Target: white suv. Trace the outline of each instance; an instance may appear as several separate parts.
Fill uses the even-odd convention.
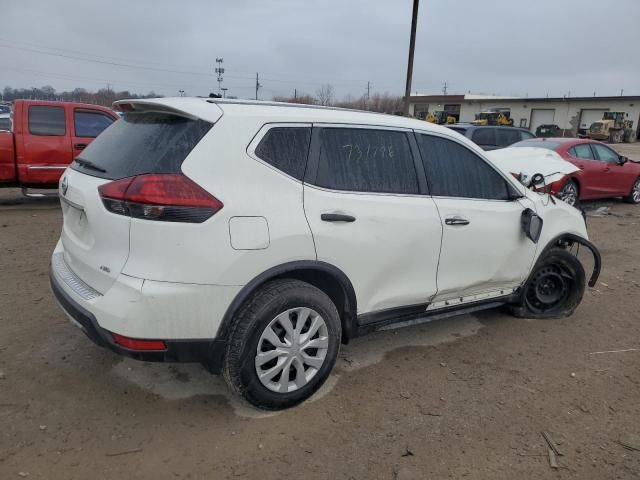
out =
[[[325,381],[335,363],[340,344],[366,333],[508,304],[516,314],[535,318],[571,315],[583,296],[586,274],[570,247],[580,243],[592,251],[595,260],[590,285],[595,283],[601,266],[598,251],[587,239],[585,221],[577,209],[526,188],[465,137],[443,127],[403,117],[309,106],[210,99],[181,98],[116,102],[124,116],[101,134],[72,164],[59,183],[65,225],[52,257],[51,285],[63,310],[95,343],[134,358],[153,361],[192,361],[204,363],[213,373],[223,373],[231,388],[259,407],[273,409],[291,406],[309,397]]]

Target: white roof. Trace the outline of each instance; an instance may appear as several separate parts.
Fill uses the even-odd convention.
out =
[[[323,122],[374,125],[416,129],[428,131],[452,133],[447,128],[424,121],[401,116],[363,111],[321,106],[276,102],[211,98],[173,97],[165,98],[120,100],[114,103],[114,108],[119,109],[126,105],[143,109],[156,106],[164,110],[171,110],[210,121],[215,123],[224,113],[236,116],[266,116],[276,121],[290,122],[319,123]]]

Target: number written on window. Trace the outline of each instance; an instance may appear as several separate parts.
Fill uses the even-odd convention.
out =
[[[320,131],[320,154],[316,184],[323,187],[339,190],[382,193],[399,193],[414,194],[419,192],[417,175],[407,135],[403,132],[384,130],[349,128],[325,128]]]

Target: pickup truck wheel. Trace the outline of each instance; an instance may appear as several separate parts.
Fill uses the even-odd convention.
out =
[[[254,294],[240,310],[236,316],[229,338],[223,368],[224,378],[234,392],[242,396],[250,403],[262,409],[275,410],[294,406],[311,396],[324,382],[334,366],[341,341],[341,325],[337,309],[329,297],[314,286],[298,280],[277,280],[267,284]]]
[[[631,191],[628,196],[624,197],[625,202],[629,203],[636,204],[640,203],[640,178],[637,178],[632,187]]]
[[[566,250],[558,248],[552,248],[539,259],[523,289],[520,303],[511,307],[513,315],[520,317],[542,319],[560,318],[572,315],[582,298],[585,290],[585,273],[582,265],[576,256]]]

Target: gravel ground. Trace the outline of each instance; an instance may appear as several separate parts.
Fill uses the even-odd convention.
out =
[[[603,254],[604,269],[597,287],[588,291],[575,316],[557,321],[517,320],[497,310],[364,337],[342,349],[337,370],[313,400],[286,412],[264,414],[230,397],[222,381],[194,365],[155,365],[124,359],[94,346],[68,321],[54,303],[48,287],[48,259],[58,237],[61,220],[57,200],[22,200],[14,189],[0,193],[0,473],[0,478],[59,479],[117,478],[138,479],[256,478],[408,479],[439,478],[502,479],[527,478],[627,479],[640,477],[640,214],[640,208],[614,200],[586,206],[611,206],[608,216],[589,218],[589,234]],[[542,430],[549,433],[563,455],[557,457],[558,469],[551,468]],[[639,145],[624,145],[623,151],[640,159]]]

